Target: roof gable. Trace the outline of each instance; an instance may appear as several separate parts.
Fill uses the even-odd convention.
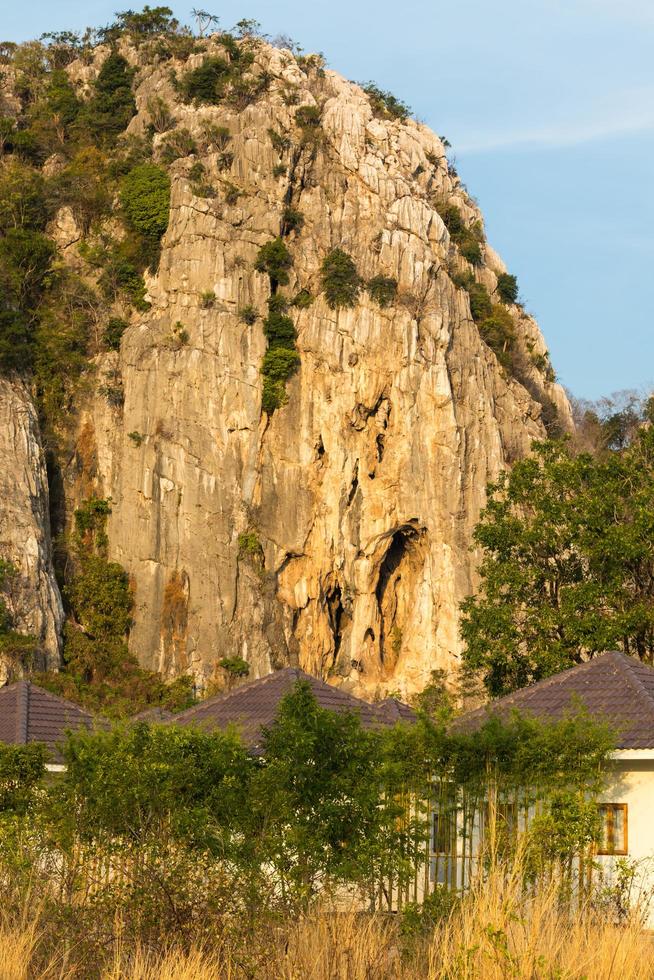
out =
[[[387,717],[378,705],[373,705],[294,667],[288,667],[242,685],[230,692],[217,695],[175,716],[172,723],[184,725],[195,725],[210,730],[223,729],[232,723],[239,729],[246,744],[256,748],[260,740],[262,729],[270,726],[276,718],[280,702],[293,688],[298,681],[304,681],[308,683],[320,707],[339,713],[357,712],[364,728],[377,728],[381,725],[393,724],[400,719]],[[403,704],[405,712],[411,711]]]
[[[0,688],[0,741],[11,744],[26,744],[36,742],[43,742],[55,757],[59,758],[58,746],[64,741],[67,731],[82,728],[91,729],[97,723],[93,716],[75,704],[49,692],[26,680],[21,680],[13,684]]]
[[[506,717],[514,710],[540,718],[556,720],[563,718],[580,703],[591,716],[609,723],[617,732],[617,749],[654,748],[654,669],[638,660],[617,651],[611,651],[524,688],[464,715],[455,721],[453,728],[460,731],[474,731],[490,716]]]

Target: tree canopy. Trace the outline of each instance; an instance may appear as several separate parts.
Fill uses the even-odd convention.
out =
[[[464,665],[468,672],[480,673],[491,696],[501,695],[575,664],[606,649],[618,649],[652,663],[654,654],[654,429],[645,425],[624,450],[597,457],[576,453],[568,442],[537,443],[531,456],[519,462],[490,487],[488,501],[473,538],[482,551],[479,593],[463,601],[461,632],[465,644]]]

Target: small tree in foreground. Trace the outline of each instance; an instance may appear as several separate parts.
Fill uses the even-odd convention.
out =
[[[628,448],[597,458],[584,454],[574,455],[569,443],[549,442],[535,445],[534,452],[489,487],[488,502],[473,537],[483,552],[479,593],[463,601],[461,631],[465,645],[464,664],[468,670],[482,675],[489,694],[497,697],[610,649],[620,649],[650,663],[654,657],[654,428],[642,428]]]

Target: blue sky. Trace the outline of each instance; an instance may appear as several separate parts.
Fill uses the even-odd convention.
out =
[[[200,5],[219,15],[226,28],[244,16],[258,19],[268,34],[287,33],[308,50],[323,50],[331,67],[356,80],[372,79],[410,104],[416,116],[450,140],[461,176],[485,214],[488,238],[518,277],[526,307],[539,318],[560,380],[578,396],[594,398],[623,388],[654,388],[654,334],[649,303],[654,267],[654,65],[654,0],[463,0],[247,0],[243,3],[207,0]],[[24,40],[46,31],[107,23],[115,10],[129,5],[103,0],[30,0],[29,4],[6,4],[0,29],[5,39]],[[191,4],[171,4],[179,17],[186,20]]]

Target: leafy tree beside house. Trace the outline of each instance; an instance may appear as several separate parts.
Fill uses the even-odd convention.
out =
[[[473,537],[483,552],[479,593],[463,601],[461,631],[465,645],[464,664],[468,671],[482,675],[488,692],[495,697],[531,683],[608,649],[619,649],[650,663],[654,660],[654,428],[644,426],[626,449],[599,457],[575,453],[568,442],[548,442],[536,445],[532,456],[520,461],[489,488],[488,503]]]

